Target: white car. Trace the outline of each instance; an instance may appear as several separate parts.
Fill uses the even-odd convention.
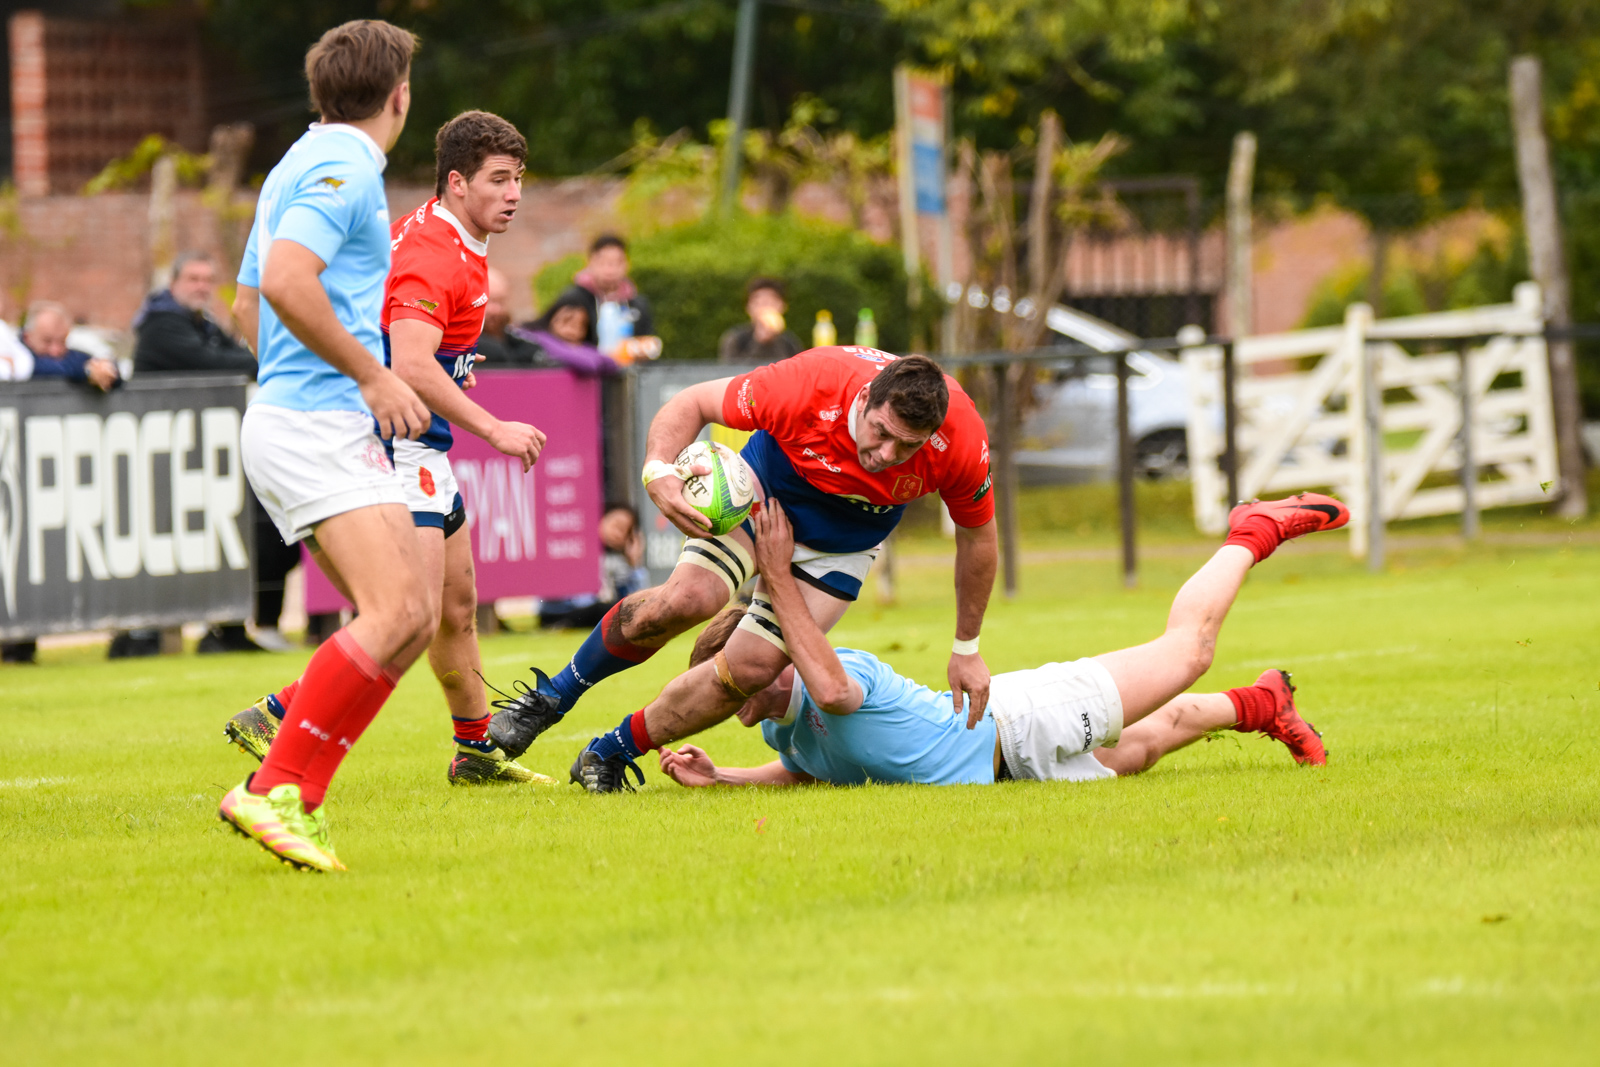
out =
[[[1034,384],[1031,406],[1024,415],[1014,459],[1024,480],[1032,483],[1081,480],[1114,476],[1116,468],[1116,410],[1117,378],[1111,357],[1070,368],[1050,368],[1048,380]],[[1178,360],[1164,353],[1134,351],[1128,355],[1130,428],[1134,444],[1136,472],[1150,478],[1188,476],[1188,390],[1185,369]],[[1108,322],[1058,304],[1048,311],[1047,326],[1057,335],[1102,351],[1125,349],[1140,339]]]

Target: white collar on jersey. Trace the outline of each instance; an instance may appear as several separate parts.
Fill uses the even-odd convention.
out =
[[[869,385],[864,385],[856,398],[851,400],[848,411],[847,424],[848,431],[853,441],[859,442],[857,430],[857,403],[867,392]]]
[[[371,136],[361,129],[346,123],[330,123],[318,122],[310,125],[309,133],[317,136],[333,133],[343,133],[357,137],[369,151],[380,172],[386,168],[387,158],[383,150]]]
[[[471,236],[456,216],[435,199],[432,203],[431,208],[432,212],[455,228],[465,247],[473,251],[478,255],[487,256],[488,245],[487,240],[480,241]]]

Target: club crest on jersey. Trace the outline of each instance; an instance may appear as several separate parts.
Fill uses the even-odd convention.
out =
[[[909,502],[920,497],[922,490],[922,479],[915,475],[902,475],[896,479],[891,494],[894,499],[904,502]]]

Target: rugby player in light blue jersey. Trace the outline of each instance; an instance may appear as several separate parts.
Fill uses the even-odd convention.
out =
[[[1324,764],[1327,756],[1318,734],[1297,712],[1287,672],[1269,669],[1250,686],[1207,695],[1183,692],[1210,668],[1220,627],[1250,569],[1286,539],[1346,524],[1349,510],[1328,496],[1303,494],[1283,500],[1242,505],[1230,516],[1230,538],[1182,588],[1174,601],[1165,633],[1150,643],[1108,654],[993,676],[987,709],[957,716],[950,695],[914,683],[868,652],[833,648],[808,612],[790,570],[793,534],[780,505],[771,500],[753,519],[756,561],[786,636],[793,664],[771,686],[747,698],[737,715],[746,726],[758,725],[779,759],[755,768],[720,768],[697,746],[661,749],[661,770],[684,786],[900,783],[955,784],[1015,779],[1085,781],[1144,771],[1162,756],[1219,729],[1263,733],[1283,743],[1300,764]],[[731,609],[709,626],[696,645],[692,670],[714,670],[726,687],[731,684],[720,645],[737,624],[738,609]]]
[[[224,797],[218,816],[285,862],[307,870],[342,870],[329,842],[322,800],[341,761],[384,703],[401,674],[428,645],[434,632],[412,519],[389,453],[388,440],[422,436],[432,415],[408,384],[385,366],[380,326],[391,239],[383,177],[387,151],[398,141],[410,106],[409,73],[416,37],[383,21],[357,20],[329,30],[308,52],[305,71],[319,119],[292,147],[264,181],[240,274],[235,316],[258,350],[260,389],[247,410],[241,429],[241,461],[252,486],[287,543],[308,541],[320,567],[356,606],[359,616],[320,647],[294,687],[284,721],[259,770]]]

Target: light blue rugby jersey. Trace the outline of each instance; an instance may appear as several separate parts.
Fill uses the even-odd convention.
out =
[[[261,257],[276,239],[289,239],[309,249],[327,265],[320,278],[340,323],[382,363],[383,353],[380,319],[390,261],[389,221],[382,173],[387,159],[378,145],[362,131],[346,124],[315,124],[289,150],[266,178],[238,277],[239,284],[259,288]],[[368,410],[356,383],[304,346],[283,324],[266,300],[260,301],[258,346],[260,390],[252,402],[297,410]]]
[[[847,674],[860,684],[865,698],[859,710],[842,717],[822,712],[805,691],[794,723],[785,726],[769,719],[762,724],[763,737],[786,768],[837,784],[862,784],[866,782],[938,784],[992,783],[996,729],[988,713],[971,732],[966,729],[964,714],[957,718],[949,692],[937,692],[904,678],[870,653],[844,648],[836,650]],[[805,687],[796,674],[796,685]]]

